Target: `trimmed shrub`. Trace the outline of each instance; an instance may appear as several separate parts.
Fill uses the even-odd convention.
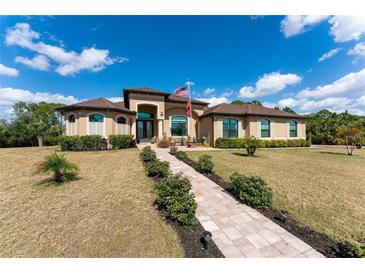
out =
[[[155,189],[157,192],[156,203],[166,211],[166,215],[170,218],[179,222],[186,225],[190,225],[194,224],[194,218],[197,206],[197,203],[195,202],[194,195],[190,193],[191,187],[189,180],[180,173],[161,180],[155,184]]]
[[[175,153],[175,157],[179,159],[180,160],[187,160],[188,158],[187,153],[184,151],[178,151]]]
[[[172,155],[176,155],[177,151],[178,153],[178,148],[177,147],[173,145],[173,146],[170,147],[170,154]]]
[[[64,155],[55,153],[53,153],[53,154],[46,156],[44,161],[39,164],[36,169],[36,173],[53,173],[53,180],[57,183],[61,183],[65,181],[69,181],[75,178],[77,174],[78,168],[75,164],[71,163],[66,159]]]
[[[111,145],[112,149],[124,149],[133,147],[134,143],[133,139],[133,135],[128,135],[116,134],[114,135],[109,135],[109,144]]]
[[[60,140],[59,138],[59,143],[62,151],[81,151],[82,149],[81,141],[79,136],[61,136]]]
[[[245,145],[247,152],[248,155],[250,156],[254,156],[256,149],[260,146],[260,142],[254,137],[252,136],[246,140]]]
[[[230,176],[229,180],[233,187],[233,192],[236,197],[244,203],[251,206],[258,208],[264,208],[271,207],[272,199],[272,190],[268,187],[267,187],[265,183],[261,177],[253,176],[246,176],[235,172]]]
[[[140,153],[140,158],[143,162],[147,163],[145,162],[155,161],[156,159],[156,155],[155,151],[152,150],[150,146],[147,146],[143,148]]]
[[[204,154],[200,156],[196,166],[196,170],[201,173],[208,173],[212,172],[214,165],[211,159],[213,158],[210,155]]]
[[[164,138],[157,141],[157,146],[160,148],[166,148],[170,147],[170,145],[171,141],[166,138]]]
[[[257,140],[258,144],[258,147],[265,148],[269,148],[290,147],[308,147],[311,145],[310,141],[302,139],[289,139],[287,140]],[[224,149],[231,148],[247,148],[250,142],[250,138],[217,138],[217,139],[215,143],[215,147]]]
[[[166,161],[161,161],[157,159],[156,160],[148,162],[146,166],[146,168],[148,176],[153,177],[165,178],[166,177],[170,174],[170,167],[168,162]]]
[[[99,135],[86,135],[80,137],[80,140],[83,152],[84,151],[96,151],[101,149],[101,143],[102,137]]]

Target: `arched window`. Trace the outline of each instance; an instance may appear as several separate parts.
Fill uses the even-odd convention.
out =
[[[68,119],[68,135],[72,135],[70,136],[76,135],[76,116],[74,114],[70,114],[72,115],[69,115],[67,121]]]
[[[117,134],[127,134],[127,127],[126,118],[125,118],[122,116],[118,116],[117,119]]]
[[[187,124],[187,117],[185,116],[173,116],[171,119],[171,136],[186,136],[188,135]]]
[[[231,118],[227,118],[223,120],[223,138],[237,138],[238,136],[238,120]]]
[[[104,116],[100,114],[91,114],[93,115],[89,115],[89,135],[104,135]]]
[[[297,137],[297,122],[293,120],[292,119],[289,123],[289,136],[292,137]]]
[[[262,119],[261,122],[261,137],[266,138],[270,137],[270,120],[266,119]]]

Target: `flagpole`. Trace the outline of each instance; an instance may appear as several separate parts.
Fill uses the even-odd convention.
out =
[[[189,107],[190,105],[190,118],[192,118],[192,107],[191,102],[190,87],[190,80],[188,77],[187,81],[188,93],[188,100],[190,104]]]

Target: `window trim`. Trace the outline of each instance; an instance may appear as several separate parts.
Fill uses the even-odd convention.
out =
[[[260,121],[260,138],[266,138],[268,139],[273,137],[271,136],[272,134],[271,126],[272,122],[270,119],[266,118],[262,118],[258,121]],[[268,133],[268,136],[263,137],[262,134],[262,121],[265,120],[269,122],[268,131],[269,135]]]
[[[127,127],[127,133],[125,134],[129,134],[130,130],[129,124],[128,121],[128,117],[124,115],[118,114],[117,116],[116,114],[115,123],[115,134],[119,134],[118,131],[118,123],[117,121],[119,117],[123,117],[125,120],[126,121],[125,124]]]
[[[77,124],[78,118],[76,114],[77,113],[71,112],[73,113],[70,113],[66,115],[67,127],[67,135],[70,136],[76,136],[77,134]],[[70,116],[73,115],[75,116],[75,135],[70,135],[70,129],[69,125],[71,122],[70,123],[68,119],[69,117]]]
[[[298,122],[295,120],[289,120],[288,125],[288,134],[289,136],[287,137],[292,138],[298,138]],[[291,129],[290,124],[291,122],[295,122],[296,128],[296,136],[291,136]]]
[[[180,115],[178,114],[174,115],[169,116],[170,131],[170,135],[172,138],[176,138],[187,137],[190,135],[190,121],[189,117],[183,114]],[[177,136],[173,136],[172,133],[172,118],[177,116],[181,116],[186,118],[187,120],[187,135]]]
[[[102,115],[103,117],[103,132],[102,137],[106,137],[106,118],[105,114],[103,114],[99,112],[91,112],[87,114],[87,120],[86,127],[87,127],[86,129],[87,135],[90,135],[89,125],[90,121],[89,120],[89,116],[96,114]]]
[[[239,138],[239,120],[237,118],[231,117],[226,117],[222,119],[222,137],[225,138]],[[235,137],[224,137],[224,120],[226,120],[226,119],[230,120],[234,120],[237,121],[237,136]],[[230,126],[230,123],[229,124]],[[230,132],[230,129],[229,130]]]

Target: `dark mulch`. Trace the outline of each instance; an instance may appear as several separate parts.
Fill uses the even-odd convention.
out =
[[[196,218],[196,225],[190,226],[182,225],[175,221],[166,218],[167,223],[171,225],[176,231],[178,235],[180,241],[183,247],[185,252],[185,256],[188,258],[225,258],[221,252],[212,240],[209,243],[206,250],[204,247],[202,236],[204,231],[204,229]]]
[[[284,223],[280,217],[280,211],[276,209],[272,208],[262,210],[258,209],[262,214],[294,235],[314,248],[321,253],[327,257],[347,258],[356,256],[350,250],[354,247],[348,243],[341,243],[337,242],[326,235],[322,233],[317,232],[311,229],[300,224],[289,217]],[[239,202],[240,202],[233,194],[231,185],[213,171],[208,174],[202,174],[214,182],[225,190],[229,194]],[[195,169],[196,167],[196,163],[190,159],[182,160],[190,166]]]

